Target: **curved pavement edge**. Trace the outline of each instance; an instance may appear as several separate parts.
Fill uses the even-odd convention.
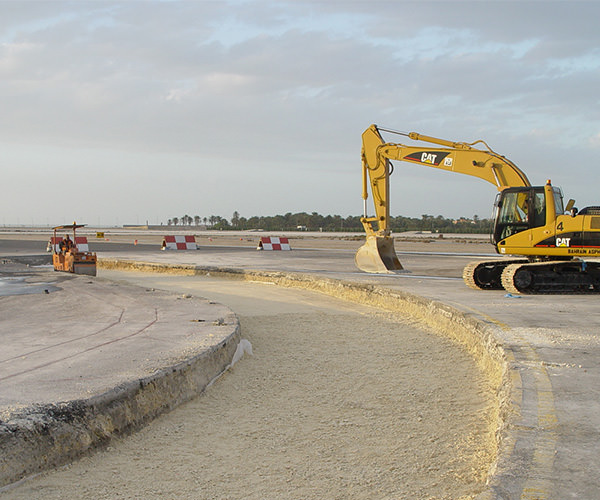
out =
[[[177,264],[169,264],[110,259],[99,259],[99,268],[108,269],[193,275],[211,275],[225,278],[258,281],[286,287],[300,288],[320,292],[342,299],[368,305],[385,310],[399,312],[437,334],[449,338],[459,344],[469,352],[487,378],[496,402],[494,425],[498,454],[490,469],[487,488],[476,498],[488,499],[500,489],[497,481],[511,475],[514,465],[509,462],[516,440],[509,428],[511,419],[520,414],[523,401],[523,382],[515,365],[513,350],[502,339],[505,326],[489,317],[476,317],[446,304],[406,292],[395,290],[374,284],[360,283],[296,272],[262,271]]]
[[[209,384],[229,367],[242,335],[237,320],[222,340],[192,357],[156,371],[152,375],[127,381],[103,393],[84,399],[32,406],[11,412],[9,416],[0,422],[0,487],[11,484],[47,469],[65,464],[93,449],[106,444],[112,436],[127,434],[139,428],[162,413],[175,407],[201,393]]]

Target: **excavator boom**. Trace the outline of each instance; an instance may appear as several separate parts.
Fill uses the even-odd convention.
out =
[[[389,160],[395,160],[413,163],[481,178],[494,185],[499,191],[508,187],[531,186],[528,177],[513,162],[491,150],[483,140],[472,143],[454,142],[423,135],[413,132],[407,133],[395,132],[416,141],[420,141],[445,147],[423,147],[384,142],[376,125],[372,125],[362,134],[363,184],[363,199],[367,199],[368,193],[367,171],[369,176],[376,206],[388,207],[386,202],[389,195]],[[474,146],[481,143],[488,149],[479,149]],[[386,188],[379,188],[380,184]]]
[[[482,140],[471,143],[455,142],[423,135],[414,132],[404,133],[380,128],[376,125],[372,125],[362,133],[362,167],[364,214],[361,219],[367,235],[367,241],[356,254],[355,261],[358,268],[367,272],[385,273],[401,270],[402,267],[395,253],[389,222],[389,180],[392,169],[390,161],[395,160],[413,163],[481,178],[494,185],[500,191],[510,187],[522,186],[526,187],[531,185],[526,175],[513,162],[494,152]],[[432,146],[419,146],[385,142],[381,135],[380,130],[404,135],[412,140],[427,143]],[[370,186],[376,215],[370,218],[367,214],[367,201]],[[481,143],[486,149],[476,148]]]

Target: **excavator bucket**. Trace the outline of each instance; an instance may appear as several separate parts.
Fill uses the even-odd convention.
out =
[[[355,264],[362,271],[370,273],[390,273],[402,270],[403,268],[395,252],[393,238],[386,236],[376,236],[368,235],[365,244],[360,247],[355,256]]]

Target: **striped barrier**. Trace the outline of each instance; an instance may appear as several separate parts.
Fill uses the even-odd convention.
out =
[[[291,250],[288,238],[282,237],[261,237],[258,245],[257,250]]]
[[[74,242],[76,247],[79,252],[89,252],[89,243],[88,245],[87,237],[83,236],[76,236]],[[61,237],[50,237],[50,243],[49,247],[54,250],[54,253],[60,253],[60,244],[64,238]]]
[[[89,252],[89,247],[87,239],[87,237],[83,237],[77,236],[75,238],[75,244],[79,252]]]
[[[197,250],[197,246],[196,241],[194,235],[172,235],[170,236],[165,236],[162,243],[161,249],[176,250]]]

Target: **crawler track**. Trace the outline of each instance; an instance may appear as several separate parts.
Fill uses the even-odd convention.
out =
[[[502,286],[509,292],[527,294],[595,294],[600,293],[600,262],[589,262],[577,260],[558,261],[511,264],[506,267],[502,274]]]
[[[525,260],[501,260],[469,263],[463,270],[463,281],[471,288],[478,290],[505,290],[512,293],[527,294],[593,294],[600,293],[600,262],[591,262],[574,259],[566,261],[529,262]]]
[[[478,290],[503,290],[502,275],[503,271],[508,265],[529,262],[526,260],[521,259],[519,260],[511,260],[479,261],[468,264],[463,270],[463,279],[468,287]]]

